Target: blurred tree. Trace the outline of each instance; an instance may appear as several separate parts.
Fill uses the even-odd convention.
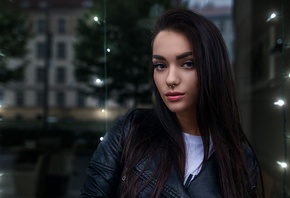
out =
[[[12,80],[18,80],[22,79],[22,76],[24,68],[28,61],[23,60],[19,65],[14,65],[10,68],[7,67],[7,60],[11,58],[23,58],[26,54],[26,45],[29,38],[29,30],[27,22],[28,16],[23,10],[20,5],[12,2],[12,1],[5,0],[0,2],[0,22],[1,20],[0,27],[0,83],[6,83]]]
[[[109,98],[115,100],[122,105],[126,105],[128,101],[132,101],[134,106],[141,104],[151,104],[152,94],[150,88],[150,84],[148,76],[148,70],[151,63],[150,30],[153,26],[157,17],[165,10],[181,2],[180,1],[156,0],[139,1],[133,0],[110,0],[107,6],[107,17],[106,21],[102,20],[104,8],[101,0],[90,10],[83,15],[78,21],[77,30],[77,35],[78,41],[75,46],[76,58],[75,64],[76,68],[75,70],[76,78],[80,81],[87,83],[87,93],[94,93],[96,97],[104,100],[104,87],[100,86],[100,80],[96,83],[96,79],[104,79],[104,21],[107,26],[107,47],[110,51],[107,55],[107,67],[108,75],[107,82]],[[92,19],[97,15],[100,20],[96,22]]]

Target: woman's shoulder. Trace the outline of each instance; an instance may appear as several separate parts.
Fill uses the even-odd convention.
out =
[[[249,172],[251,180],[251,190],[250,188],[251,197],[256,197],[257,181],[258,176],[259,172],[259,165],[258,160],[255,153],[253,149],[248,143],[244,143],[243,146],[244,151],[245,155],[245,160],[248,167]]]
[[[252,147],[247,143],[243,143],[243,148],[245,156],[245,160],[248,162],[257,163],[257,159]]]
[[[135,117],[146,116],[150,115],[154,113],[154,109],[150,108],[132,108],[134,109],[130,109],[125,115],[131,116]]]
[[[129,131],[132,125],[139,124],[146,122],[151,122],[148,120],[154,120],[156,117],[153,109],[145,108],[133,108],[129,110],[124,115],[120,117],[115,121],[115,125],[122,126],[125,131],[127,130]]]
[[[252,182],[252,186],[254,187],[256,186],[258,171],[259,164],[258,166],[258,160],[255,153],[254,153],[253,149],[249,144],[245,143],[243,145],[245,160],[245,161],[248,167]]]
[[[134,109],[130,109],[123,117],[123,118],[125,121],[125,123],[130,123],[135,122],[140,123],[142,121],[150,119],[153,119],[155,116],[154,110],[149,108],[132,108]]]
[[[134,120],[140,118],[145,117],[149,115],[152,115],[154,110],[152,109],[148,109],[142,108],[144,109],[138,108],[131,108],[133,109],[129,109],[126,113],[121,116],[117,117],[115,121],[114,122],[118,124],[130,123]]]

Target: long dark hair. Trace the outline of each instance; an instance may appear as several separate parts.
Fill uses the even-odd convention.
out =
[[[168,30],[181,33],[186,36],[192,46],[198,77],[197,119],[200,132],[204,145],[204,157],[202,165],[204,165],[209,156],[210,135],[212,139],[217,163],[220,175],[220,180],[223,196],[227,198],[234,197],[249,197],[248,193],[251,183],[250,176],[244,156],[243,144],[248,142],[241,126],[235,93],[235,90],[231,67],[224,42],[222,36],[216,26],[204,17],[190,10],[182,8],[177,8],[163,13],[158,20],[151,34],[152,44],[160,31]],[[123,172],[130,178],[124,185],[123,196],[130,193],[133,198],[150,182],[148,181],[143,185],[138,184],[138,179],[141,174],[137,175],[131,174],[138,161],[147,156],[152,156],[152,154],[160,153],[159,159],[154,174],[150,179],[156,178],[156,184],[153,190],[152,197],[159,197],[163,186],[169,174],[172,165],[176,168],[182,181],[184,180],[185,168],[185,148],[182,133],[176,118],[175,114],[170,111],[164,103],[154,82],[153,77],[153,69],[151,69],[152,84],[155,96],[155,110],[143,120],[136,118],[132,125],[132,129],[125,147],[123,158],[127,165],[127,169]],[[146,123],[151,117],[156,117],[153,124],[151,120],[148,127]],[[153,159],[149,157],[148,164]]]

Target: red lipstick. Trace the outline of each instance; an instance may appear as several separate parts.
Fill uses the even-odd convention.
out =
[[[185,93],[179,92],[173,91],[175,92],[167,92],[166,95],[168,99],[168,100],[172,101],[176,101],[179,100],[185,96]]]

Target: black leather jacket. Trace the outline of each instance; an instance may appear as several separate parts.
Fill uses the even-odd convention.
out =
[[[125,125],[124,128],[125,134],[120,141],[121,132],[126,115],[115,122],[114,126],[109,130],[100,144],[94,153],[87,170],[87,178],[81,192],[80,198],[114,197],[118,197],[118,190],[120,182],[125,179],[122,175],[123,165],[120,160],[124,143],[126,138],[126,134],[129,130],[130,124]],[[163,188],[161,197],[172,198],[222,198],[217,167],[216,166],[215,157],[214,152],[199,173],[186,188],[174,167],[172,168],[169,176]],[[245,151],[249,168],[251,173],[253,198],[255,197],[255,193],[257,173],[257,162],[250,148],[245,147]],[[145,189],[141,191],[138,197],[142,198],[144,197],[149,198],[154,185],[152,181]],[[147,180],[155,165],[152,163],[142,174],[141,179]],[[137,173],[143,169],[146,160],[139,162],[136,168]],[[141,111],[148,111],[146,110],[136,110],[135,114]]]

